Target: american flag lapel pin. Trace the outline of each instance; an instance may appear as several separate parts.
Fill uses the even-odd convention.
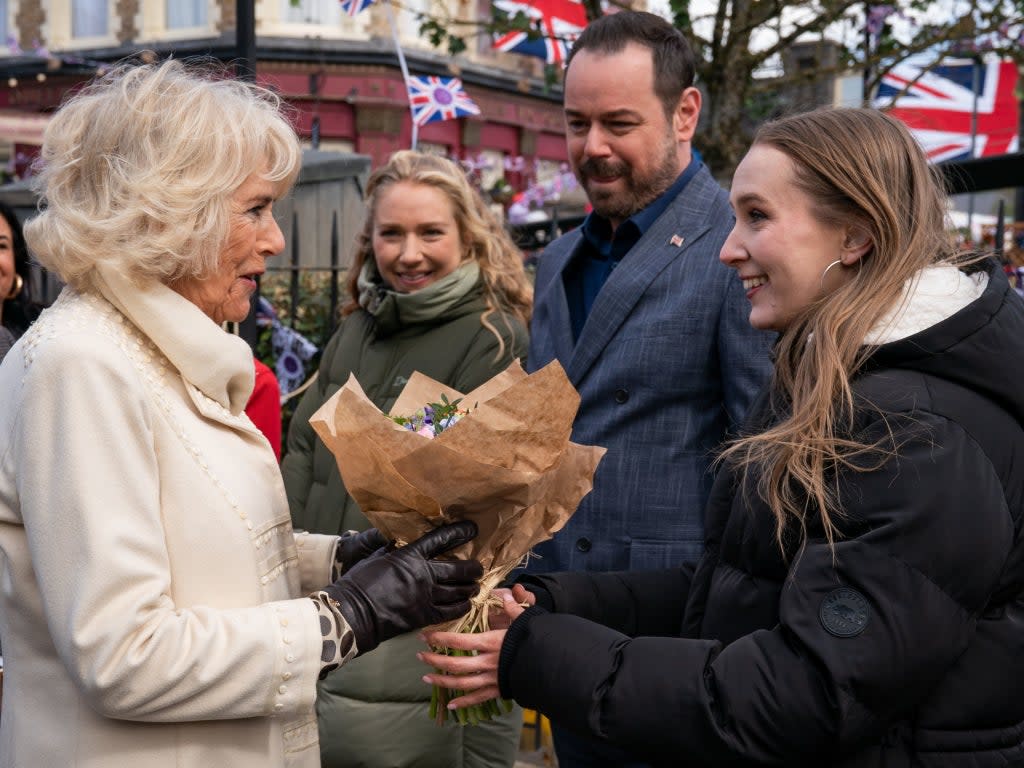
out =
[[[684,242],[684,238],[677,234],[673,234],[670,240],[670,244],[675,247],[680,247]]]

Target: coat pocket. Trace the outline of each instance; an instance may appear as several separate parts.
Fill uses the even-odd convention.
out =
[[[285,759],[285,768],[320,768],[320,758],[318,724],[315,714],[311,712],[307,715],[300,716],[284,725],[282,737],[284,745]]]
[[[695,528],[693,534],[693,540],[674,540],[668,541],[641,539],[633,538],[629,546],[629,570],[642,570],[678,567],[687,562],[694,563],[700,558],[703,548],[700,531]]]

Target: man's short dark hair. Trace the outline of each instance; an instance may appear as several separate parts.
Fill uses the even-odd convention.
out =
[[[667,116],[671,116],[683,91],[694,84],[695,70],[694,54],[691,47],[681,32],[660,16],[643,11],[621,11],[591,21],[574,43],[567,60],[566,72],[577,53],[585,49],[596,53],[611,54],[620,52],[630,43],[636,43],[650,49],[652,53],[655,93],[661,101]]]

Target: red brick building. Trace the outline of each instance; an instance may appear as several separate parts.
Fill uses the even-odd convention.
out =
[[[481,109],[481,116],[431,123],[419,129],[418,146],[464,160],[478,170],[485,189],[503,176],[515,188],[553,176],[566,159],[560,85],[546,86],[540,60],[493,51],[485,37],[468,35],[471,49],[453,60],[421,39],[415,13],[439,10],[430,0],[406,0],[392,12],[380,2],[352,18],[341,12],[338,0],[301,0],[296,7],[288,0],[254,0],[257,78],[278,89],[296,109],[296,127],[308,145],[369,155],[376,166],[395,150],[410,146],[412,124],[394,38],[400,40],[411,75],[460,76],[468,94]],[[145,50],[180,58],[203,54],[228,62],[239,56],[236,38],[236,0],[0,0],[0,34],[10,42],[0,54],[0,161],[13,157],[9,166],[22,174],[39,141],[46,116],[57,107],[66,93],[94,75],[100,67]],[[491,9],[488,0],[450,0],[440,5],[455,19],[486,18]]]

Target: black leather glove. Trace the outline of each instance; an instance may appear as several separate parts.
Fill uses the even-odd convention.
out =
[[[388,545],[390,541],[374,527],[362,532],[347,532],[340,537],[336,552],[335,561],[341,573],[346,573],[356,564],[371,555],[379,549]]]
[[[477,581],[483,574],[482,566],[475,560],[438,560],[433,558],[474,538],[478,529],[472,521],[461,521],[436,528],[405,547],[390,551],[380,551],[358,563],[324,591],[339,604],[340,610],[355,635],[358,656],[367,652],[386,640],[409,631],[460,617],[470,609],[469,600],[480,590]]]

